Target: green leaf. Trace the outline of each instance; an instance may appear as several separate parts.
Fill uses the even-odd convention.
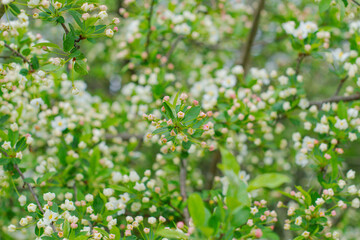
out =
[[[227,189],[226,196],[226,203],[229,209],[233,210],[239,207],[245,207],[245,206],[249,207],[250,205],[250,201],[248,193],[246,184],[241,180],[239,176],[232,171],[228,170],[224,172],[224,174],[229,182],[228,191]]]
[[[101,157],[99,148],[97,147],[96,146],[93,150],[93,151],[90,161],[90,174],[91,178],[95,177],[96,173],[96,171],[99,161],[100,157]]]
[[[109,233],[104,230],[100,228],[96,228],[96,227],[93,229],[99,232],[104,236],[109,237]]]
[[[338,104],[337,113],[339,118],[342,119],[347,119],[347,109],[343,101],[340,101]]]
[[[185,117],[183,118],[182,122],[188,122],[197,118],[201,110],[201,107],[200,106],[196,106],[194,107],[193,107],[185,113]]]
[[[240,166],[236,160],[236,159],[232,153],[223,147],[220,147],[221,156],[222,160],[222,165],[221,165],[223,169],[222,169],[223,171],[230,170],[234,171],[235,174],[238,174],[240,170]]]
[[[230,214],[232,215],[231,222],[232,226],[236,227],[240,227],[242,225],[246,223],[250,215],[250,208],[248,207],[240,207],[236,209]]]
[[[169,103],[165,101],[164,103],[163,101],[163,105],[165,109],[165,115],[169,117],[168,118],[172,119],[173,120],[175,119],[174,114],[170,106],[169,107]]]
[[[250,191],[255,189],[264,188],[268,188],[273,189],[278,187],[285,183],[290,182],[291,180],[288,176],[283,174],[277,173],[268,173],[257,176],[255,179],[254,179],[249,182],[248,190]]]
[[[194,222],[195,226],[199,227],[204,225],[205,221],[205,207],[202,199],[200,195],[196,193],[194,193],[189,196],[188,203],[189,212]]]
[[[325,12],[330,6],[332,0],[321,0],[320,4],[319,5],[319,9],[320,13]]]
[[[56,44],[49,42],[43,42],[41,43],[36,44],[32,47],[39,47],[39,48],[43,47],[47,47],[59,49],[61,48]]]
[[[63,43],[63,48],[65,52],[68,52],[74,47],[75,39],[74,35],[72,33],[68,33],[65,38],[65,39]]]
[[[25,150],[27,146],[26,142],[26,138],[24,137],[23,137],[16,143],[15,148],[15,152],[17,152]]]
[[[4,158],[0,158],[0,165],[4,165],[9,163],[11,160],[11,158],[5,157]]]
[[[18,139],[19,134],[18,131],[14,132],[10,129],[8,131],[8,137],[12,147],[16,145],[15,144]]]
[[[162,229],[158,231],[157,230],[156,235],[157,235],[167,238],[184,239],[188,239],[188,236],[181,232],[175,230],[169,229]]]
[[[81,75],[84,75],[88,74],[87,66],[85,62],[82,60],[77,60],[75,61],[74,70]]]
[[[10,9],[11,13],[12,13],[16,16],[20,14],[21,12],[19,8],[14,4],[9,4]]]
[[[305,203],[308,205],[306,206],[310,206],[312,202],[312,200],[310,194],[304,190],[301,186],[296,186],[297,189],[303,194],[305,198]]]
[[[163,127],[159,128],[153,131],[152,134],[159,134],[167,132],[169,132],[169,127]]]
[[[36,55],[34,55],[31,59],[31,61],[30,61],[33,68],[33,69],[37,70],[35,69],[39,69],[39,63],[38,59]]]

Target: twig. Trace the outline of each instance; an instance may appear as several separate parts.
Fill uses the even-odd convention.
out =
[[[304,53],[299,53],[297,60],[297,66],[296,64],[295,74],[296,76],[299,75],[301,67],[301,65],[306,56],[308,56],[308,54]]]
[[[261,12],[263,9],[265,4],[265,0],[260,0],[259,4],[256,11],[253,21],[250,33],[247,40],[245,47],[245,52],[244,52],[241,64],[243,66],[244,70],[244,77],[246,76],[249,63],[250,59],[251,51],[253,43],[257,33],[258,27],[260,20]]]
[[[334,96],[330,98],[324,100],[318,101],[314,101],[310,102],[310,106],[316,105],[315,106],[321,107],[322,104],[326,103],[330,103],[343,101],[346,102],[358,100],[360,99],[360,93],[358,93],[353,95],[347,96]]]
[[[33,67],[30,61],[23,55],[16,50],[11,47],[11,46],[6,43],[5,42],[4,46],[14,53],[17,56],[21,58],[24,62],[28,63],[31,71],[33,71]]]
[[[22,172],[19,168],[17,164],[14,164],[14,167],[17,171],[24,182],[28,187],[37,204],[38,207],[42,214],[44,214],[44,211],[41,205],[35,192],[34,191],[33,187],[27,182],[26,183],[25,178]]]
[[[346,76],[342,79],[341,80],[334,95],[334,96],[338,96],[339,92],[340,92],[342,87],[346,80],[347,80],[348,76]]]
[[[64,30],[66,34],[66,36],[69,32],[68,28],[66,27],[65,23],[61,23],[61,25]]]
[[[155,1],[156,0],[151,0],[150,13],[149,11],[148,22],[148,31],[146,39],[145,48],[145,50],[148,56],[149,56],[149,48],[151,33],[152,33],[151,24],[153,12]]]
[[[212,189],[214,181],[214,179],[216,175],[218,169],[217,166],[218,164],[221,160],[221,154],[219,150],[216,150],[214,153],[213,158],[211,162],[210,171],[209,170],[210,174],[209,175],[207,189]]]
[[[355,0],[352,0],[352,2],[358,6],[360,6],[360,3]]]
[[[181,159],[180,166],[180,192],[183,202],[186,202],[187,200],[186,184],[187,172],[187,163],[186,159]],[[187,206],[185,206],[184,210],[184,214],[186,225],[189,225],[190,215],[189,217],[189,212]]]
[[[170,202],[166,204],[168,205],[178,213],[180,214],[180,216],[184,218],[184,215],[181,211],[181,210],[176,207],[169,201]]]
[[[184,35],[179,35],[173,42],[169,50],[166,54],[166,58],[168,62],[169,61],[171,56],[179,42],[184,38]],[[166,64],[164,63],[162,64],[160,65],[163,66]]]

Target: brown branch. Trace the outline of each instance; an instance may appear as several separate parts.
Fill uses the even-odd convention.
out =
[[[176,48],[176,47],[180,41],[184,38],[184,35],[179,35],[173,42],[169,50],[166,54],[165,57],[166,55],[167,62],[169,61],[172,54]],[[166,64],[164,63],[162,64],[160,65],[163,66]]]
[[[360,100],[360,93],[356,93],[356,94],[348,96],[334,96],[330,98],[323,100],[318,101],[314,101],[310,102],[310,106],[314,106],[313,105],[320,107],[319,108],[323,105],[322,104],[326,103],[341,102],[339,101],[348,102],[358,100]]]
[[[69,31],[65,24],[66,23],[61,23],[61,25],[64,30],[66,35],[70,32]]]
[[[347,80],[348,76],[346,76],[342,79],[341,80],[334,95],[334,96],[338,96],[339,92],[340,92],[342,87],[346,80]]]
[[[11,47],[6,42],[4,46],[14,53],[17,56],[21,58],[24,62],[28,63],[31,71],[33,71],[33,67],[31,63],[26,57],[16,50]]]
[[[360,3],[355,0],[352,0],[352,1],[355,5],[360,6]]]
[[[220,164],[221,158],[221,154],[219,150],[217,149],[214,153],[213,158],[211,162],[211,163],[208,180],[207,182],[208,182],[207,188],[208,190],[212,189],[214,183],[214,179],[218,170],[217,166],[219,162]]]
[[[24,182],[28,187],[37,204],[38,207],[42,214],[44,214],[44,210],[43,209],[35,192],[34,191],[33,187],[29,183],[25,181],[25,178],[22,172],[19,168],[17,164],[14,164],[14,167],[17,171]]]
[[[149,51],[150,39],[152,31],[151,26],[152,17],[154,8],[155,0],[151,0],[150,13],[149,11],[148,22],[148,31],[146,39],[145,48],[145,50],[148,56],[149,56]]]
[[[265,0],[260,0],[254,17],[250,33],[247,40],[245,47],[245,51],[242,58],[241,65],[243,66],[244,70],[244,77],[246,76],[249,63],[250,59],[252,46],[257,33],[258,28],[260,20],[261,12],[263,9],[265,4]]]
[[[305,58],[306,57],[309,55],[305,53],[299,53],[297,60],[296,68],[295,70],[295,74],[296,76],[299,75],[301,67],[301,65],[303,61]]]
[[[186,184],[187,172],[187,163],[186,159],[181,159],[180,164],[180,192],[183,202],[186,202],[187,200]],[[183,209],[184,213],[185,221],[186,225],[189,225],[190,215],[189,217],[189,212],[187,206],[185,206],[184,211]]]

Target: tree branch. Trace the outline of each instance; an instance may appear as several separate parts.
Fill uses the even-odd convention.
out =
[[[265,4],[265,0],[260,0],[253,20],[252,27],[245,46],[245,50],[241,63],[244,69],[244,77],[246,76],[249,63],[250,59],[252,46],[257,33],[258,27],[260,20],[261,12],[263,9]]]
[[[341,80],[334,95],[334,96],[338,96],[339,92],[340,92],[342,87],[346,80],[347,80],[348,76],[346,76],[342,79]]]
[[[297,66],[296,64],[295,74],[296,76],[299,75],[301,67],[301,65],[303,61],[305,58],[306,57],[309,55],[305,53],[299,53],[297,60]]]
[[[4,46],[14,53],[17,56],[21,58],[24,62],[28,63],[31,71],[33,71],[33,67],[30,61],[23,55],[16,50],[11,47],[6,43],[5,42]]]
[[[148,22],[148,31],[146,39],[145,48],[145,50],[148,56],[149,56],[149,49],[150,39],[152,31],[151,26],[152,17],[155,3],[155,0],[151,0],[150,13],[149,11]]]
[[[166,54],[165,56],[167,60],[167,62],[169,61],[172,54],[176,48],[176,47],[180,41],[184,38],[184,35],[179,35],[173,42],[169,50]],[[160,65],[163,66],[166,64],[164,63],[162,64]]]
[[[187,163],[186,159],[181,159],[180,166],[180,192],[183,202],[186,202],[187,200],[186,184],[187,172]],[[189,212],[187,206],[185,206],[184,210],[184,214],[186,225],[189,225],[190,215],[189,217]]]
[[[310,106],[314,106],[313,105],[320,107],[319,108],[323,105],[321,104],[328,103],[338,102],[342,101],[347,102],[358,100],[360,100],[360,93],[356,93],[356,94],[348,96],[334,96],[330,98],[323,100],[318,101],[314,101],[310,102]]]

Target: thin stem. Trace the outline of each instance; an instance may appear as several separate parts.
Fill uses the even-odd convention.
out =
[[[180,166],[180,192],[183,202],[186,202],[188,197],[187,196],[186,187],[187,169],[187,163],[186,159],[181,159]],[[187,206],[185,206],[184,210],[184,214],[186,225],[190,224],[189,223],[190,218],[189,213]]]
[[[296,64],[295,74],[296,76],[299,75],[301,67],[301,65],[303,61],[305,58],[306,57],[309,55],[305,53],[299,53],[297,60],[297,66]]]
[[[341,90],[343,85],[347,79],[349,77],[347,76],[342,79],[341,80],[334,95],[334,96],[338,96],[338,94],[339,94]]]
[[[14,164],[14,167],[17,171],[24,182],[28,187],[37,204],[38,207],[42,214],[44,214],[44,211],[41,205],[35,192],[34,191],[33,187],[27,182],[26,183],[25,178],[22,172],[19,168],[17,164]]]
[[[244,77],[246,76],[248,67],[250,60],[252,46],[257,33],[258,28],[260,20],[261,12],[263,9],[265,4],[265,0],[260,0],[260,1],[256,10],[251,29],[245,47],[245,49],[241,63],[244,69]]]
[[[310,102],[310,106],[316,105],[315,106],[321,107],[322,104],[327,103],[339,102],[341,101],[348,102],[358,100],[360,99],[360,93],[359,93],[348,96],[334,96],[330,98],[323,100],[318,101],[314,101]]]
[[[178,44],[184,37],[184,35],[179,35],[173,42],[169,50],[166,54],[166,58],[168,62],[169,61],[171,57],[172,54],[176,48]],[[164,64],[160,65],[162,66],[166,65]]]
[[[148,31],[146,39],[145,48],[145,50],[148,56],[149,56],[149,49],[150,39],[152,31],[151,26],[152,28],[151,24],[152,18],[155,2],[155,0],[152,0],[151,3],[150,10],[148,18]]]
[[[21,58],[24,62],[28,63],[31,70],[33,70],[33,67],[31,63],[26,57],[16,50],[6,43],[5,42],[4,46],[14,53],[17,56]]]

